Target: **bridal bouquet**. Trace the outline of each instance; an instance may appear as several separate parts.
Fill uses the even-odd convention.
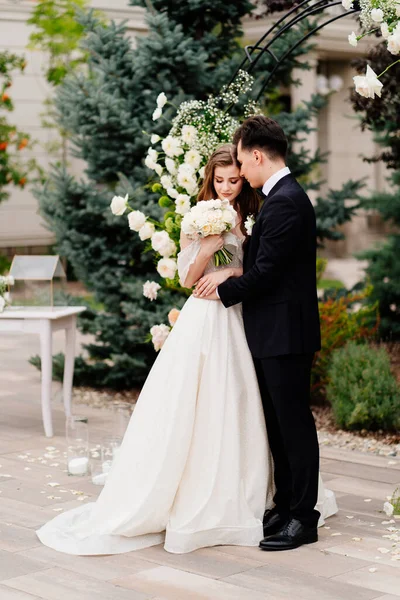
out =
[[[5,307],[10,304],[10,300],[9,287],[14,284],[14,278],[11,276],[0,276],[0,313],[3,312]]]
[[[388,51],[393,55],[400,55],[400,0],[359,0],[361,9],[360,16],[361,24],[365,32],[357,36],[353,31],[348,37],[349,42],[352,46],[356,46],[359,40],[368,35],[380,32],[382,36],[386,41]],[[356,92],[364,97],[373,99],[376,95],[380,97],[383,84],[378,80],[389,68],[399,62],[398,60],[392,63],[381,73],[377,75],[368,64],[366,74],[362,76],[355,76],[353,79],[355,84]],[[350,10],[354,8],[353,0],[342,0],[342,5],[346,10]]]
[[[187,212],[183,218],[181,225],[182,231],[187,237],[192,238],[197,236],[204,237],[211,235],[219,235],[230,230],[235,226],[236,220],[236,211],[232,208],[227,200],[212,199],[207,201],[200,201]],[[232,254],[225,247],[214,254],[214,262],[215,266],[226,265],[232,261]]]

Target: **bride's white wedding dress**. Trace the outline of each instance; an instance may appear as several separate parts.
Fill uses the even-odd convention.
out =
[[[84,555],[116,554],[146,547],[164,542],[165,550],[175,553],[186,553],[202,547],[218,545],[258,545],[263,536],[262,519],[265,508],[272,506],[273,488],[272,469],[262,406],[255,372],[245,336],[240,305],[226,309],[220,302],[198,299],[192,296],[185,304],[144,385],[121,446],[104,488],[96,502],[86,504],[59,515],[42,527],[37,534],[42,543],[56,550],[71,554]],[[184,280],[198,253],[199,242],[192,242],[178,257],[179,275]],[[321,480],[317,508],[321,513],[320,523],[337,509],[333,493],[323,489]],[[242,249],[240,240],[231,233],[226,235],[226,243],[234,254],[232,266],[242,266]],[[206,272],[215,269],[211,260]]]

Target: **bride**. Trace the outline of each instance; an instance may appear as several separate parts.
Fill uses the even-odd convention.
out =
[[[264,416],[255,370],[245,337],[240,304],[227,309],[221,303],[191,296],[184,306],[143,387],[119,452],[102,491],[96,502],[86,504],[59,515],[39,529],[37,534],[42,543],[58,551],[79,555],[117,554],[162,543],[167,552],[184,553],[208,546],[225,545],[258,546],[263,536],[263,512],[273,506],[274,482]],[[236,227],[227,234],[189,241],[182,232],[178,268],[181,284],[191,288],[204,273],[219,270],[219,282],[242,275],[242,245],[246,243],[245,220],[259,211],[258,195],[240,176],[232,145],[225,145],[214,152],[206,168],[204,184],[199,194],[199,201],[213,198],[228,199],[238,213]],[[320,521],[336,511],[334,498],[325,491],[321,482],[317,508],[321,513]],[[229,266],[214,267],[213,254],[224,246],[232,252],[233,258]]]

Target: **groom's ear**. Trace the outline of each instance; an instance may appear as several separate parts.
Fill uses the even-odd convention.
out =
[[[254,160],[255,160],[256,164],[258,164],[258,165],[262,164],[263,160],[262,152],[260,150],[256,149],[255,148],[252,152]]]

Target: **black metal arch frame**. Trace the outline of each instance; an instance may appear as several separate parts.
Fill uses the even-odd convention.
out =
[[[250,74],[257,65],[262,55],[268,53],[276,63],[268,74],[257,96],[256,101],[260,99],[268,85],[282,63],[303,43],[309,38],[326,26],[342,18],[356,13],[360,11],[360,6],[358,1],[354,0],[352,9],[343,11],[333,16],[328,16],[327,20],[317,25],[309,31],[299,40],[288,49],[279,57],[276,56],[272,48],[273,44],[284,34],[290,29],[302,21],[322,13],[330,8],[342,6],[342,0],[304,0],[284,14],[278,21],[274,23],[260,39],[253,45],[249,45],[245,47],[245,57],[230,81],[229,85],[235,80],[240,70],[247,70]]]

